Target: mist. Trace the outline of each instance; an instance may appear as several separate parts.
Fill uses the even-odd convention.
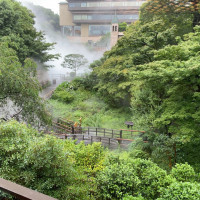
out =
[[[89,65],[91,63],[95,60],[99,59],[103,54],[103,52],[94,52],[88,51],[86,47],[82,44],[78,44],[72,43],[68,40],[67,40],[66,36],[63,36],[60,31],[55,30],[55,28],[48,23],[46,23],[48,19],[47,19],[45,15],[40,12],[38,12],[34,5],[31,3],[21,0],[22,5],[23,5],[33,12],[35,16],[35,27],[37,31],[41,31],[45,34],[46,42],[53,43],[57,43],[54,45],[54,49],[53,49],[48,53],[56,54],[60,54],[60,58],[57,60],[50,61],[46,63],[45,64],[53,67],[49,67],[47,72],[49,76],[49,77],[55,74],[67,74],[72,71],[72,70],[65,68],[62,67],[61,64],[63,61],[64,56],[70,54],[80,54],[85,56],[85,57],[89,62],[88,66],[80,69],[77,74],[78,75],[90,72]]]

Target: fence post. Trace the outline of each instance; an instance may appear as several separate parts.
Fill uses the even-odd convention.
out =
[[[88,128],[88,136],[89,134],[89,126]]]
[[[122,130],[120,130],[120,138],[122,138]]]
[[[97,127],[96,129],[96,137],[97,135]]]
[[[120,139],[122,139],[122,130],[120,130]],[[118,140],[119,145],[123,142],[120,140]]]
[[[91,145],[93,141],[92,140],[92,135],[91,138]]]
[[[76,139],[76,135],[73,135],[73,140],[75,140]]]
[[[72,125],[72,134],[74,134],[74,127]]]

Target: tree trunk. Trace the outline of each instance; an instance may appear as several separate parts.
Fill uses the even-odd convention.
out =
[[[200,25],[200,13],[199,12],[195,12],[194,15],[193,23],[193,27],[197,26],[195,25]]]
[[[194,14],[193,23],[193,27],[197,26],[195,25],[200,25],[200,14],[198,8],[198,4],[199,0],[194,0],[190,2],[193,4],[194,8]]]

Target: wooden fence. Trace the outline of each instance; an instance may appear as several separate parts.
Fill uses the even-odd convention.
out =
[[[118,146],[116,145],[124,146],[132,142],[137,138],[142,136],[145,132],[144,131],[134,130],[128,130],[122,129],[118,130],[114,129],[110,129],[94,127],[80,127],[78,123],[77,126],[74,126],[74,122],[73,121],[65,120],[60,118],[54,120],[52,128],[48,131],[48,133],[52,133],[53,132],[58,137],[62,139],[70,139],[68,138],[75,140],[75,139],[79,142],[83,140],[85,141],[85,144],[90,144],[94,142],[100,142],[105,146]]]

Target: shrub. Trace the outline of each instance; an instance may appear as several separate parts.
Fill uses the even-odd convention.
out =
[[[188,182],[193,181],[195,178],[195,173],[194,169],[188,164],[187,163],[183,164],[176,164],[175,167],[172,168],[171,174],[175,179],[176,177],[177,181]]]
[[[140,194],[145,198],[149,200],[153,200],[159,197],[161,188],[169,186],[175,180],[168,175],[166,171],[160,168],[150,160],[134,159],[136,160],[128,159],[124,160],[120,160],[117,156],[115,159],[111,160],[110,165],[100,172],[97,178],[97,182],[100,193],[103,199],[120,199],[126,195],[136,196]]]
[[[56,99],[65,103],[69,103],[73,101],[75,97],[74,96],[73,94],[67,91],[63,91],[65,90],[61,91],[55,91],[52,96],[52,99]]]
[[[137,194],[140,181],[136,175],[136,174],[133,168],[129,165],[123,164],[118,164],[116,163],[107,167],[102,171],[99,174],[97,178],[97,183],[99,191],[100,194],[102,199],[121,199],[126,195],[132,195]]]
[[[167,175],[167,172],[164,170],[158,167],[156,164],[149,160],[137,159],[130,161],[130,164],[134,169],[140,181],[139,190],[139,194],[140,194],[145,198],[149,200],[153,200],[160,196],[160,189],[164,187],[164,188],[171,184],[174,180],[171,176]]]
[[[161,197],[156,200],[176,200],[174,199],[181,200],[196,200],[200,199],[200,184],[187,182],[175,182],[166,188],[163,188],[161,193]]]
[[[68,195],[67,187],[73,183],[74,173],[72,166],[68,160],[66,154],[63,150],[63,141],[59,140],[52,136],[45,136],[43,137],[33,129],[15,121],[12,121],[8,123],[2,123],[0,126],[0,173],[1,177],[41,192],[55,197],[61,200],[65,200]]]
[[[81,142],[81,143],[73,147],[75,148],[70,152],[74,152],[73,153],[74,162],[75,166],[81,167],[85,172],[88,172],[94,174],[98,171],[102,170],[104,166],[103,165],[104,160],[106,151],[104,149],[101,145],[101,143],[94,143],[90,145],[85,145],[84,142]],[[69,148],[68,146],[65,148]]]
[[[124,200],[145,200],[142,196],[132,197],[134,196],[127,196],[122,199]]]

